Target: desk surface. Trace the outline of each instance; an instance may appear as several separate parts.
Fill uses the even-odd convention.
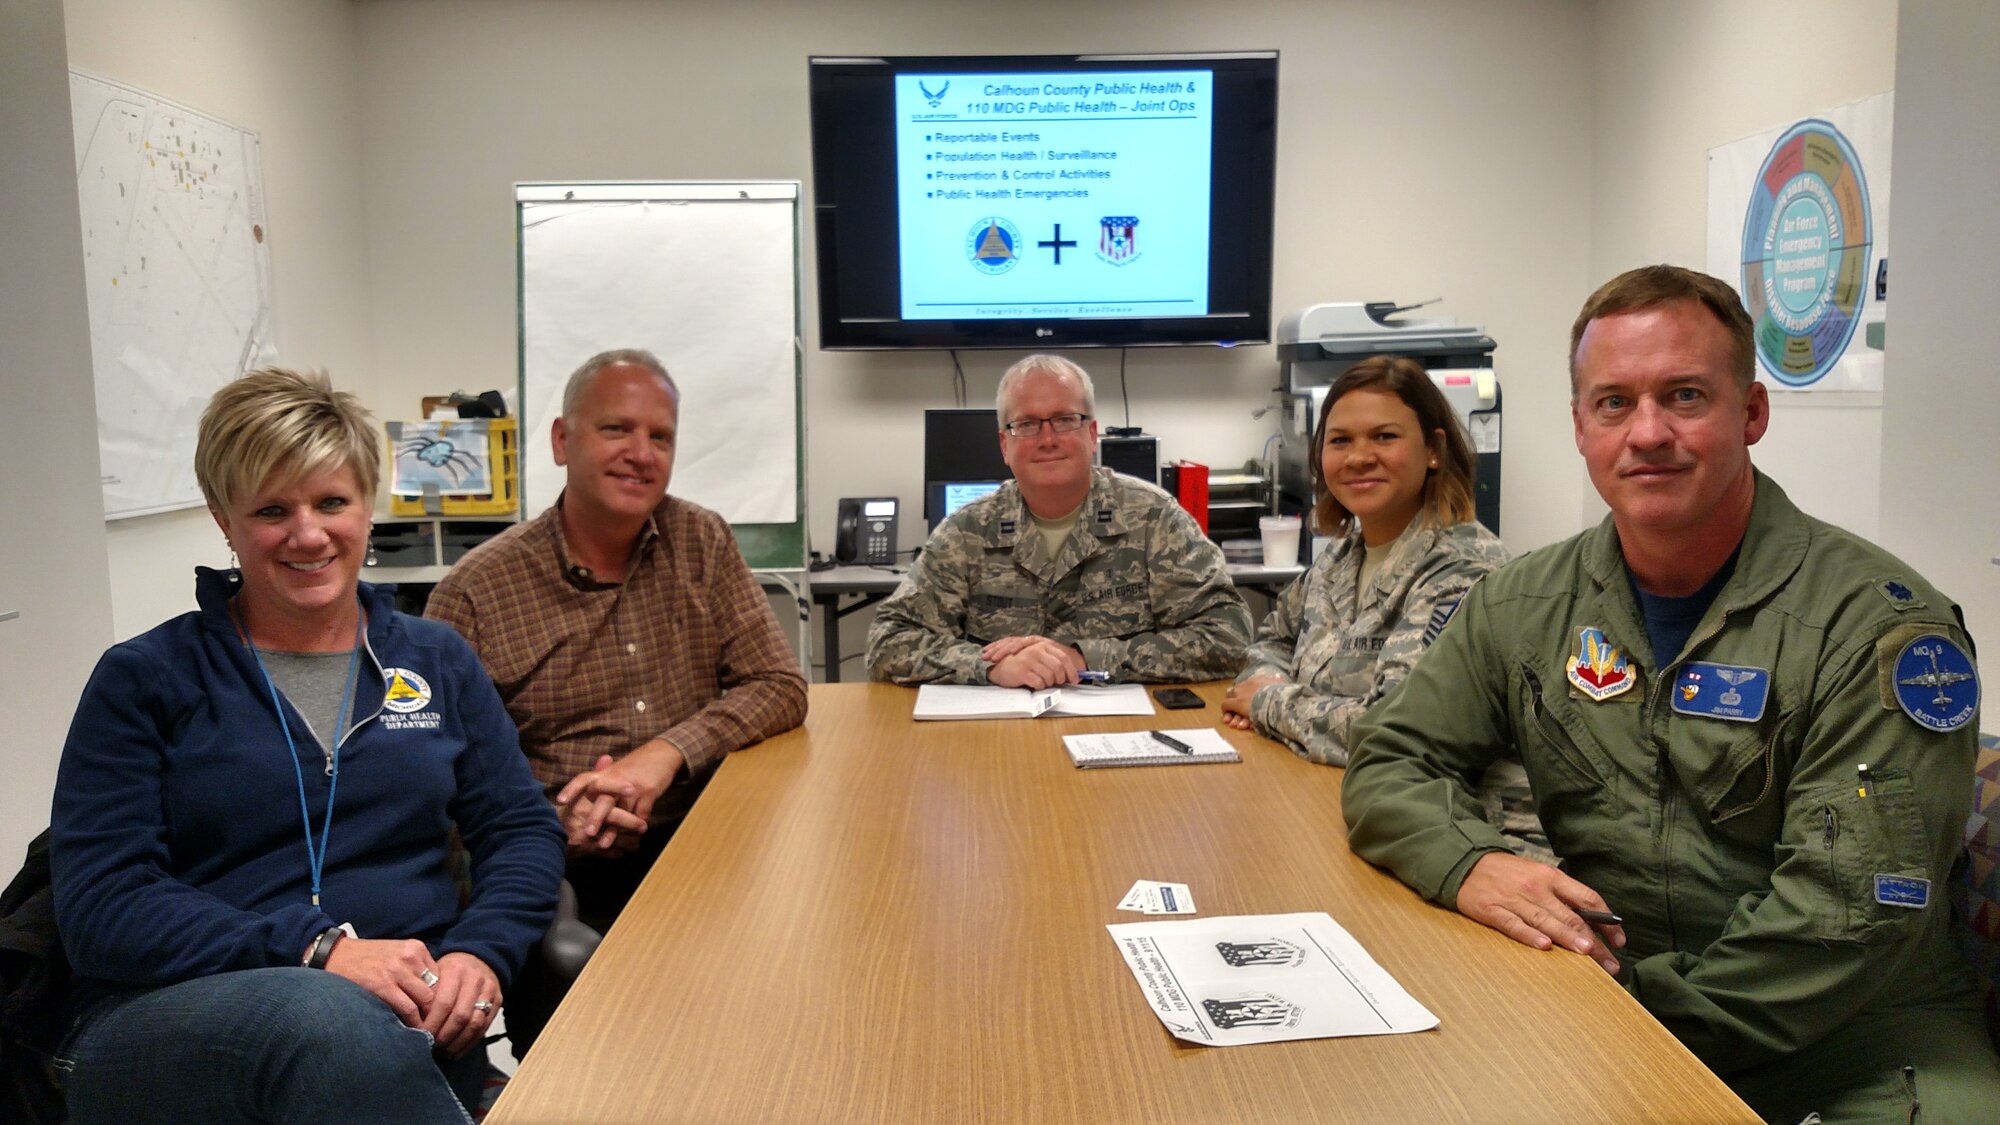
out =
[[[1534,952],[1417,896],[1348,852],[1337,800],[1342,771],[1310,764],[1258,736],[1225,732],[1245,755],[1242,764],[1076,771],[1059,745],[1059,733],[1215,722],[1221,685],[1203,685],[1208,709],[1146,718],[913,723],[913,691],[879,684],[814,685],[807,727],[730,756],[499,1101],[490,1122],[621,1121],[865,1122],[1754,1121],[1754,1115],[1598,968],[1573,954]],[[1204,916],[1326,910],[1442,1022],[1434,1032],[1223,1048],[1194,1047],[1172,1039],[1151,1013],[1103,926],[1141,918],[1113,907],[1139,878],[1187,882]]]

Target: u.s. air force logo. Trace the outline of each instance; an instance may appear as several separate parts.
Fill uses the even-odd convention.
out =
[[[432,689],[424,677],[407,668],[392,667],[384,669],[385,684],[384,713],[381,717],[383,726],[388,729],[400,729],[414,727],[436,727],[440,722],[438,713],[429,709],[433,699]]]

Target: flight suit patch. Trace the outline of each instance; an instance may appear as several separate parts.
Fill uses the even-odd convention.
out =
[[[1629,660],[1616,646],[1610,644],[1601,629],[1587,626],[1579,629],[1577,652],[1565,662],[1566,677],[1573,686],[1592,699],[1600,702],[1628,691],[1635,684]]]
[[[1930,890],[1930,883],[1927,879],[1878,873],[1874,875],[1875,901],[1881,905],[1914,909],[1922,909],[1927,906]]]
[[[1914,722],[1929,731],[1948,732],[1964,727],[1977,715],[1980,691],[1977,669],[1965,651],[1952,640],[1923,626],[1907,626],[1889,631],[1878,644],[1878,678],[1884,706],[1899,708]]]
[[[1685,665],[1676,680],[1672,693],[1671,706],[1676,713],[1741,722],[1756,722],[1763,716],[1768,699],[1771,679],[1768,669],[1695,662]]]

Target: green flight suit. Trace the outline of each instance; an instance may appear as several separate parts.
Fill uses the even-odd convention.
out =
[[[1962,712],[1954,730],[1927,730],[1898,706],[1894,662],[1918,636],[1937,635],[1970,653],[1953,604],[1896,559],[1868,542],[1799,512],[1773,480],[1758,474],[1753,510],[1734,570],[1672,666],[1657,669],[1612,521],[1499,569],[1478,584],[1398,692],[1357,723],[1342,799],[1354,850],[1449,907],[1474,861],[1505,846],[1466,784],[1497,757],[1517,751],[1525,764],[1549,839],[1568,873],[1594,889],[1626,920],[1620,982],[1696,1055],[1769,1120],[1904,1120],[1912,1092],[1925,1103],[1919,1121],[2000,1120],[2000,1075],[1978,1011],[1974,980],[1952,941],[1945,891],[1969,809],[1978,724]],[[1739,678],[1744,668],[1768,672],[1760,714],[1681,713],[1674,707],[1691,671]],[[1921,907],[1884,905],[1878,874],[1905,890],[1929,882]],[[1857,766],[1873,774],[1867,797],[1859,795]]]

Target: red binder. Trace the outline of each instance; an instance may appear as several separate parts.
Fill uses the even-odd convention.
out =
[[[1208,466],[1183,460],[1178,462],[1178,502],[1193,517],[1204,534],[1209,530],[1209,471]]]

